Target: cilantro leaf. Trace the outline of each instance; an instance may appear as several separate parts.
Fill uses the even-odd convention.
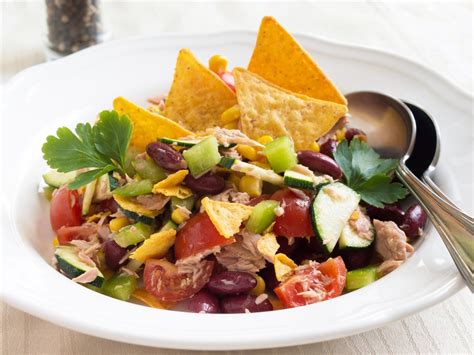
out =
[[[350,144],[345,140],[338,144],[336,151],[334,153],[334,158],[340,167],[344,175],[346,184],[361,195],[362,200],[376,207],[383,207],[383,203],[392,203],[404,197],[408,194],[408,190],[399,183],[391,183],[391,179],[388,175],[395,169],[398,164],[398,160],[394,159],[382,159],[379,154],[372,149],[367,143],[358,139],[353,139]]]
[[[76,124],[75,133],[65,126],[58,129],[55,136],[49,135],[42,147],[43,157],[51,168],[56,169],[60,172],[68,172],[86,168],[91,170],[78,176],[70,186],[72,188],[77,188],[86,184],[106,173],[113,170],[117,170],[123,173],[125,164],[125,156],[130,140],[133,126],[127,116],[120,116],[114,111],[105,111],[100,114],[98,122],[92,127],[89,123],[83,124]]]

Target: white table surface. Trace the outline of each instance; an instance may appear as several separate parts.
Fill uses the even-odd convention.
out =
[[[361,1],[357,2],[282,2],[278,3],[260,2],[221,2],[199,3],[140,1],[106,1],[104,9],[116,39],[132,35],[168,32],[205,32],[232,29],[257,29],[262,15],[273,15],[292,32],[306,32],[338,41],[378,48],[405,56],[433,68],[466,91],[473,92],[473,2],[445,2],[419,1],[410,3]],[[320,353],[343,354],[355,353],[390,354],[429,353],[472,354],[474,347],[473,324],[473,297],[466,288],[455,296],[434,307],[379,329],[343,339],[297,347],[247,352],[254,354],[287,354],[291,353],[312,354]],[[146,348],[100,339],[65,329],[26,314],[6,305],[1,304],[1,354],[180,354],[189,352]],[[16,73],[27,67],[44,61],[43,47],[45,15],[42,1],[6,1],[1,2],[1,36],[2,42],[0,80],[2,84]]]

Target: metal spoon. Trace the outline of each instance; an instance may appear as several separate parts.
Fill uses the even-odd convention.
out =
[[[346,95],[353,124],[366,132],[372,147],[384,157],[401,159],[395,173],[400,181],[405,184],[424,209],[443,240],[454,261],[470,290],[474,293],[474,224],[468,215],[453,206],[444,199],[433,192],[429,187],[424,184],[407,168],[406,163],[413,150],[416,134],[416,125],[413,114],[403,102],[387,95],[375,92],[356,92]],[[438,162],[436,153],[429,165],[434,161],[434,166]]]

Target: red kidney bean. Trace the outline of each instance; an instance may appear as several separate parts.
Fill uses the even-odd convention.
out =
[[[188,309],[192,312],[197,313],[220,313],[220,307],[218,299],[206,290],[202,290],[192,297],[188,305]]]
[[[377,219],[383,221],[391,221],[395,222],[399,226],[404,222],[405,213],[398,205],[394,204],[387,204],[383,208],[379,208],[369,205],[366,206],[366,211],[371,219]]]
[[[321,153],[330,157],[330,158],[334,158],[334,156],[333,155],[337,148],[337,144],[336,140],[332,139],[328,139],[325,143],[320,146],[320,153]]]
[[[106,265],[110,270],[114,271],[118,270],[121,265],[120,260],[124,257],[128,249],[120,247],[114,240],[108,240],[103,244],[103,248],[105,256]]]
[[[258,272],[259,275],[264,279],[266,286],[267,290],[272,290],[279,286],[279,282],[276,278],[276,274],[275,273],[273,264],[267,262],[267,266]]]
[[[200,194],[217,194],[221,192],[225,189],[225,180],[223,177],[209,173],[208,173],[198,178],[195,178],[190,174],[187,175],[184,181],[187,186],[194,192]]]
[[[326,155],[308,150],[298,152],[298,160],[301,164],[318,173],[327,174],[331,176],[335,179],[340,179],[342,176],[342,171],[339,167],[335,161]]]
[[[223,313],[245,313],[247,309],[251,313],[259,312],[270,311],[274,309],[270,301],[267,299],[260,303],[256,304],[256,297],[251,295],[238,295],[236,296],[229,296],[221,300],[221,306]]]
[[[372,248],[364,248],[362,249],[347,249],[339,250],[338,254],[342,257],[346,266],[347,270],[352,270],[364,267],[368,265],[370,261],[373,254]]]
[[[408,237],[412,238],[420,236],[427,219],[427,216],[422,207],[418,204],[412,204],[407,210],[402,224],[400,227],[405,233]]]
[[[346,131],[345,135],[345,139],[350,142],[355,136],[364,136],[365,138],[366,134],[361,130],[356,128],[348,128]]]
[[[187,164],[182,155],[182,154],[170,146],[164,143],[160,142],[152,142],[147,145],[146,150],[147,153],[153,161],[161,167],[169,171],[174,172],[179,170],[186,169]]]
[[[211,277],[207,285],[207,289],[212,293],[219,296],[235,295],[249,292],[251,290],[257,285],[257,281],[251,274],[243,272],[229,271],[224,271]]]

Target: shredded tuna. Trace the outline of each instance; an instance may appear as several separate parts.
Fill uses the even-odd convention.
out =
[[[386,260],[378,267],[377,272],[378,276],[380,277],[384,276],[398,268],[403,262],[402,260]]]
[[[111,232],[110,231],[109,227],[106,225],[102,225],[98,228],[97,233],[102,239],[103,240],[108,240],[110,237]]]
[[[250,314],[251,313],[249,309],[247,308],[245,308],[245,312],[246,314]]]
[[[265,260],[258,250],[256,245],[257,241],[261,236],[260,235],[251,233],[244,230],[241,235],[236,237],[236,242],[223,248],[221,252],[216,255],[218,262],[224,266],[230,271],[238,271],[254,273],[265,267]]]
[[[336,132],[340,129],[344,128],[349,122],[349,116],[347,113],[345,116],[341,117],[331,129],[324,135],[318,139],[318,144],[321,145],[323,144],[331,138],[333,137]]]
[[[235,159],[239,159],[239,161],[242,157],[235,147],[231,148],[222,150],[221,155],[223,155],[223,156]]]
[[[407,252],[411,253],[414,249],[411,245],[407,243],[407,238],[404,232],[392,221],[387,221],[383,222],[376,219],[373,222],[376,231],[375,250],[380,257],[384,260],[396,260],[403,261],[407,259]]]
[[[96,267],[85,272],[77,277],[73,278],[72,281],[79,283],[89,283],[95,280],[99,274],[99,271]]]
[[[334,181],[332,177],[328,175],[322,174],[318,174],[314,172],[305,166],[300,164],[298,164],[291,169],[290,170],[308,177],[312,179],[315,185],[317,185],[323,183],[331,183]]]
[[[293,192],[296,196],[300,198],[305,199],[307,198],[306,194],[302,191],[298,189],[290,187],[289,186],[289,190]]]
[[[217,195],[211,196],[210,199],[217,201],[228,202],[246,204],[248,204],[250,200],[250,197],[248,193],[243,192],[239,192],[236,188],[230,188]]]
[[[274,211],[275,215],[278,217],[283,215],[284,213],[284,208],[281,206],[279,206],[275,208]]]
[[[289,237],[287,242],[288,244],[288,246],[290,246],[294,244],[295,242],[295,238],[293,237]]]
[[[176,205],[176,209],[180,210],[182,213],[185,221],[189,220],[192,213],[192,212],[185,207],[180,205]]]
[[[170,197],[165,196],[161,194],[155,194],[151,195],[140,195],[135,198],[135,201],[147,209],[150,210],[158,211],[164,208],[170,199]]]
[[[116,210],[118,211],[110,215],[110,217],[115,218],[119,218],[126,217],[120,209],[118,210]]]
[[[206,260],[201,260],[206,256],[215,253],[219,252],[220,247],[216,247],[207,251],[176,261],[175,266],[176,264],[178,274],[187,276],[181,280],[181,287],[185,288],[191,285],[196,285],[201,277],[205,268]]]
[[[131,276],[135,276],[133,277],[139,278],[139,275],[135,272],[131,270],[126,267],[122,267],[121,270],[123,272]]]
[[[373,229],[371,224],[370,219],[362,209],[359,206],[356,210],[357,215],[358,213],[358,218],[349,220],[349,225],[356,234],[361,238],[369,241],[373,239]]]
[[[263,293],[258,296],[257,296],[255,300],[255,304],[259,305],[260,304],[266,300],[267,298],[268,300],[268,294],[264,293]]]
[[[96,267],[94,261],[82,250],[78,252],[78,256],[81,261],[90,266]]]
[[[216,136],[217,141],[225,147],[229,146],[231,144],[243,144],[255,147],[259,147],[263,148],[265,146],[258,142],[251,139],[239,130],[237,129],[228,129],[217,127],[206,129],[206,133]]]

